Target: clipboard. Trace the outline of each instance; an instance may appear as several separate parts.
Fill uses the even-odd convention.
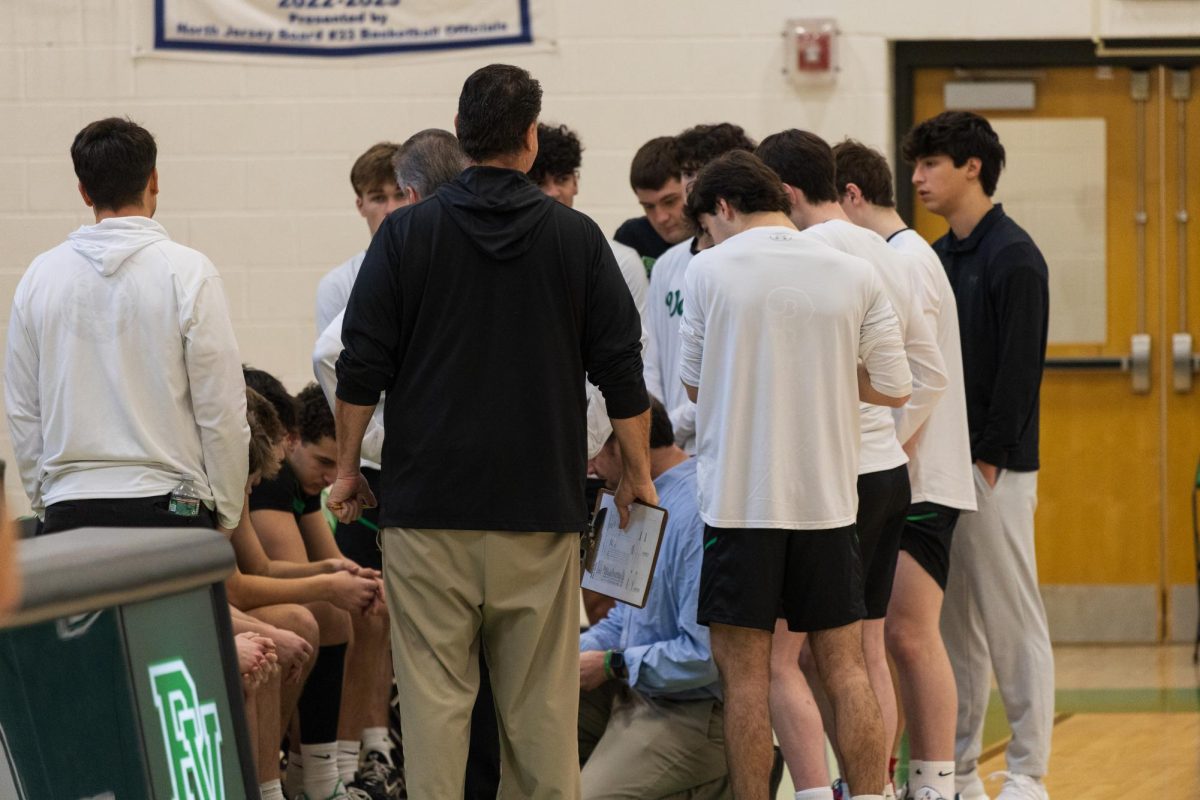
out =
[[[648,597],[668,517],[667,509],[637,501],[631,506],[629,524],[625,530],[621,530],[614,492],[602,489],[597,497],[595,512],[587,531],[581,539],[581,587],[643,609]]]

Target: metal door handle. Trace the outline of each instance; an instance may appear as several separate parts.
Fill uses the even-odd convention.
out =
[[[1191,393],[1193,386],[1193,377],[1200,369],[1200,354],[1193,352],[1193,336],[1189,333],[1181,332],[1173,335],[1172,340],[1172,366],[1173,388],[1178,393]]]

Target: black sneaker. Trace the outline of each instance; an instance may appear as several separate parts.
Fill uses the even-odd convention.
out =
[[[402,772],[394,766],[386,754],[373,751],[365,751],[360,761],[356,784],[371,793],[373,800],[401,800],[408,797]]]

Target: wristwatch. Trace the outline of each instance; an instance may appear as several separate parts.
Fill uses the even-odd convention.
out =
[[[624,681],[628,678],[628,670],[625,663],[623,652],[616,650],[608,650],[605,654],[605,673],[609,678]]]

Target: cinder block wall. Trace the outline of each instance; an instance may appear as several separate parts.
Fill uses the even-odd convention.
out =
[[[29,261],[92,219],[78,196],[67,150],[81,125],[107,115],[128,115],[154,132],[160,145],[160,220],[175,239],[208,253],[224,277],[244,360],[274,372],[294,391],[310,379],[314,289],[321,274],[366,245],[366,227],[355,212],[347,174],[355,156],[376,140],[401,140],[424,126],[451,127],[459,86],[468,73],[487,62],[506,61],[530,68],[546,88],[544,119],[574,126],[586,146],[579,206],[609,232],[638,210],[626,183],[629,159],[642,141],[698,122],[734,120],[758,138],[789,125],[809,128],[833,140],[849,134],[882,148],[890,147],[891,108],[889,42],[899,39],[1073,38],[1196,34],[1200,21],[1191,4],[1160,0],[1058,0],[1051,15],[1037,0],[964,4],[955,0],[804,0],[731,3],[726,0],[534,0],[533,22],[538,45],[432,56],[380,56],[351,59],[184,60],[134,56],[148,41],[151,0],[0,0],[0,340],[6,330],[13,290]],[[840,23],[841,71],[834,86],[797,91],[782,77],[783,47],[780,32],[787,17],[832,16]],[[29,508],[13,469],[7,484],[10,507],[17,513]],[[6,426],[0,433],[0,456],[13,464]]]

